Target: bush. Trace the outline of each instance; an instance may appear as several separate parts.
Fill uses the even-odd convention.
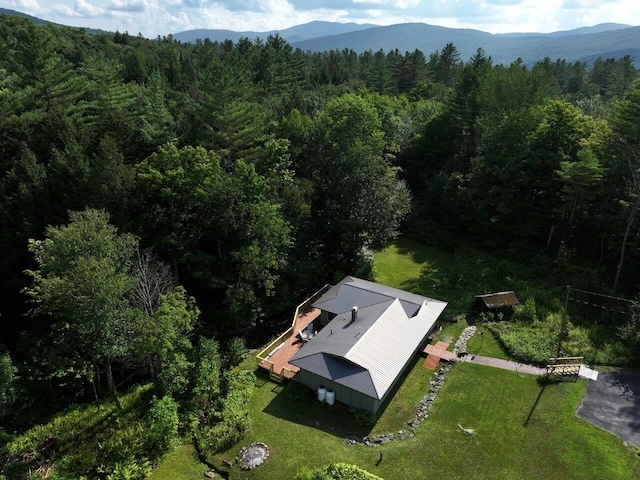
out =
[[[17,370],[12,364],[11,359],[8,353],[0,353],[0,418],[7,412],[8,412],[15,399],[14,383]]]
[[[200,448],[211,453],[223,451],[228,449],[242,440],[250,428],[251,424],[248,412],[245,411],[241,412],[235,412],[234,416],[212,426],[204,426],[197,434],[197,439],[200,444]]]
[[[382,478],[367,471],[357,466],[344,463],[336,463],[310,471],[307,467],[299,470],[295,477],[295,480],[383,480]]]
[[[196,433],[196,439],[202,452],[214,453],[225,450],[237,443],[244,437],[250,428],[251,424],[247,406],[252,394],[255,383],[255,376],[252,372],[245,370],[229,372],[227,379],[227,395],[222,402],[222,410],[216,414],[217,423],[211,425],[206,422],[212,421],[211,417],[206,418]]]
[[[515,305],[513,308],[513,314],[512,319],[516,322],[520,322],[532,324],[539,321],[538,315],[536,309],[536,303],[532,296],[526,299],[525,304]]]
[[[362,410],[357,410],[354,415],[356,423],[361,426],[369,427],[375,425],[377,421],[376,415],[374,413]]]
[[[178,426],[179,422],[178,411],[178,404],[171,396],[165,396],[161,399],[153,398],[147,417],[147,422],[149,426],[147,434],[147,441],[149,450],[155,456],[160,457],[173,447],[178,442]]]
[[[134,460],[127,462],[117,463],[112,472],[108,473],[106,477],[109,480],[143,480],[149,476],[152,469],[151,464],[146,458],[141,460]]]
[[[216,341],[202,337],[197,352],[197,360],[194,362],[197,367],[196,372],[195,385],[193,389],[193,399],[199,410],[203,411],[204,415],[208,415],[208,411],[213,405],[218,398],[220,393],[220,379],[221,361],[218,344]]]
[[[227,347],[226,354],[226,360],[229,368],[235,367],[241,363],[248,356],[248,351],[245,345],[244,339],[239,337],[232,338]]]
[[[501,322],[503,323],[490,323],[486,324],[487,328],[494,334],[505,350],[508,353],[519,361],[541,365],[545,365],[548,361],[549,357],[555,356],[555,347],[557,344],[557,332],[555,336],[547,330],[543,328],[536,328],[532,326],[519,323]]]
[[[145,417],[150,398],[151,384],[135,389],[121,398],[126,409],[118,412],[112,402],[105,402],[99,411],[95,405],[76,406],[58,414],[45,424],[35,426],[26,432],[13,438],[5,447],[5,451],[8,456],[18,460],[4,469],[8,478],[23,478],[21,470],[37,465],[56,465],[49,478],[57,480],[100,478],[110,476],[114,479],[143,479],[150,470],[151,452],[148,448],[148,437],[149,433],[148,421]],[[21,458],[33,458],[34,462],[30,464],[22,462]]]
[[[290,400],[295,401],[308,401],[312,397],[313,391],[304,385],[300,383],[291,381],[285,386],[284,393],[285,397]]]

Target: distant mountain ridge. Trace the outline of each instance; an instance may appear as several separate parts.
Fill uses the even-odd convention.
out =
[[[17,11],[9,9],[4,8],[0,8],[0,15],[16,16],[26,18],[31,20],[37,25],[41,26],[48,25],[52,25],[58,27],[67,27],[64,25],[52,22],[36,17]],[[85,31],[90,34],[109,33],[103,30],[90,28],[84,28]],[[80,27],[68,27],[71,28],[82,28]]]
[[[0,7],[0,15],[18,16],[30,19],[31,20],[38,25],[42,25],[52,23],[47,21],[27,14],[13,10]]]
[[[558,37],[570,35],[589,34],[622,29],[632,27],[632,25],[613,23],[603,23],[592,26],[576,28],[577,29],[557,31],[549,33],[538,33],[534,32],[526,33],[515,33],[498,34],[500,35],[512,37],[517,36],[535,36],[554,37]]]
[[[246,31],[239,32],[235,31],[218,29],[200,29],[181,32],[173,34],[173,38],[179,41],[192,43],[199,39],[203,40],[207,38],[212,41],[222,42],[226,40],[231,40],[236,42],[241,38],[247,38],[252,39],[259,38],[264,40],[270,35],[278,34],[290,43],[311,39],[359,31],[378,26],[371,24],[343,23],[320,21],[314,21],[304,24],[295,26],[281,30],[273,30],[264,32]]]
[[[192,43],[199,39],[221,42],[227,40],[236,42],[242,38],[264,39],[277,33],[294,47],[307,51],[321,51],[351,49],[358,53],[366,51],[389,51],[397,49],[401,52],[420,50],[426,55],[441,49],[450,42],[455,45],[463,60],[468,60],[480,47],[498,64],[509,64],[520,57],[528,66],[544,58],[561,59],[571,62],[582,61],[592,63],[597,57],[618,59],[626,55],[634,56],[636,65],[640,67],[640,27],[614,23],[606,23],[564,31],[545,33],[519,33],[493,34],[479,30],[450,28],[418,23],[408,23],[385,26],[366,24],[315,21],[285,29],[264,32],[246,31],[241,32],[219,29],[202,29],[186,31],[173,34],[173,39],[186,43]],[[28,18],[40,25],[53,23],[13,10],[0,7],[0,14],[15,15]],[[86,29],[96,33],[101,31]]]
[[[289,42],[292,46],[303,50],[318,51],[351,49],[358,53],[366,51],[389,51],[397,49],[401,52],[419,50],[426,54],[442,49],[447,43],[453,43],[460,53],[462,59],[467,61],[480,47],[498,64],[509,64],[520,57],[528,66],[548,56],[554,60],[560,58],[569,62],[582,61],[592,62],[595,58],[620,58],[625,55],[636,56],[640,42],[640,27],[613,23],[607,23],[565,31],[546,33],[518,33],[496,34],[470,29],[457,29],[418,23],[408,23],[386,26],[347,24],[337,24],[330,22],[313,22],[283,30],[266,32],[232,32],[221,30],[203,30],[174,33],[174,39],[184,42],[193,42],[197,39],[208,38],[213,41],[238,40],[243,37],[252,39],[261,38],[277,33]],[[637,57],[636,64],[640,61]]]

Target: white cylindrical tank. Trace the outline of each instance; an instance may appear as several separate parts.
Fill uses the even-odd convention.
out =
[[[327,392],[326,388],[324,386],[320,386],[317,391],[318,400],[322,402],[326,400],[325,399]]]
[[[335,392],[332,390],[330,389],[326,391],[326,401],[328,405],[333,405],[335,402]]]

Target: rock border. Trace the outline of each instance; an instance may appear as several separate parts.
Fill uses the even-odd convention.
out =
[[[451,370],[454,362],[449,362],[441,359],[441,367],[429,383],[429,391],[421,400],[418,405],[417,411],[415,416],[406,423],[410,427],[406,430],[401,430],[396,433],[389,433],[372,436],[359,437],[352,434],[347,434],[345,438],[345,442],[352,445],[359,443],[372,447],[383,445],[395,440],[403,440],[415,436],[415,429],[427,418],[438,393],[444,382],[446,374]],[[476,326],[468,326],[462,332],[455,343],[453,351],[456,355],[466,354],[468,340],[475,334],[477,330]]]
[[[389,433],[372,436],[359,437],[355,435],[349,434],[345,437],[345,442],[352,445],[359,443],[372,447],[383,445],[395,440],[404,440],[415,436],[415,430],[428,416],[438,392],[444,384],[446,374],[451,370],[453,363],[451,362],[442,361],[442,365],[429,383],[429,392],[420,400],[415,416],[407,422],[409,428],[405,430],[401,430],[396,433]]]
[[[457,355],[462,354],[467,354],[467,343],[470,338],[475,334],[477,330],[476,326],[467,326],[462,332],[459,337],[454,346],[453,353]]]

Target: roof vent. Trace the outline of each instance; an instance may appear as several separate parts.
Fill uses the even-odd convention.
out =
[[[351,312],[351,321],[355,321],[357,320],[357,316],[358,308],[357,306],[353,306]]]

